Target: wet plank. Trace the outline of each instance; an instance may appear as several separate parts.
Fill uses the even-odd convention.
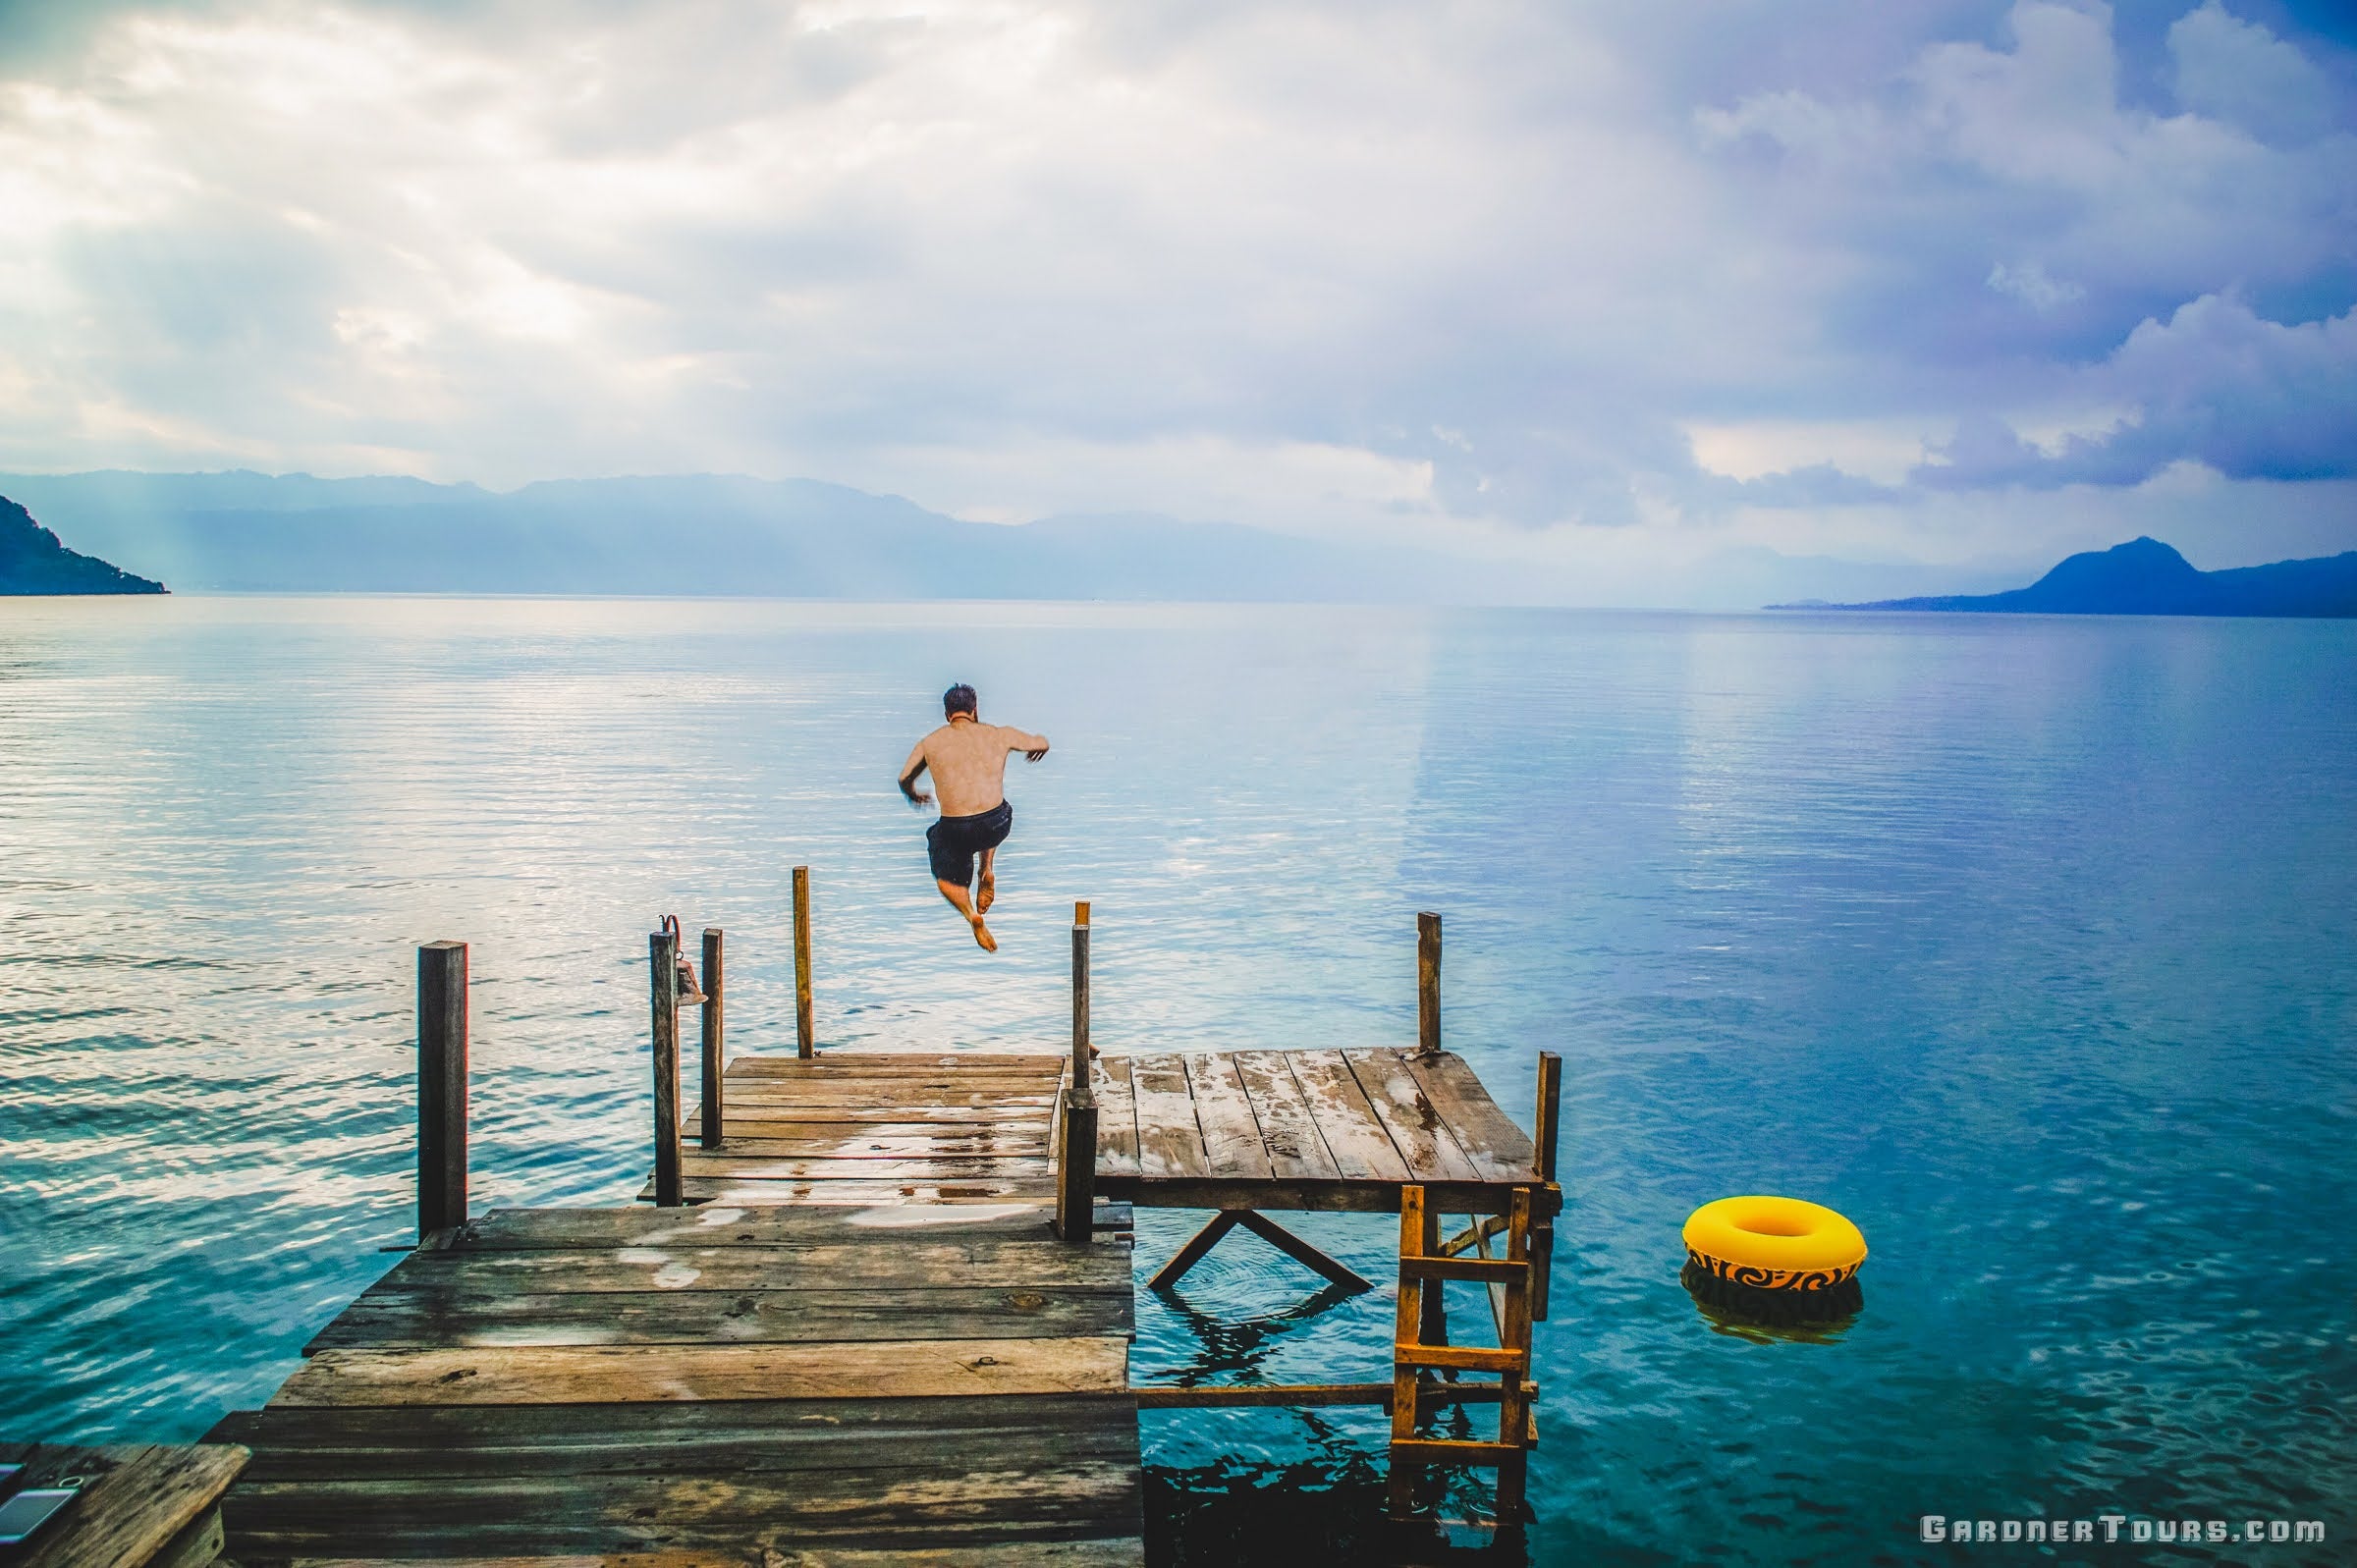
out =
[[[731,1083],[725,1098],[726,1108],[734,1112],[740,1105],[757,1116],[771,1110],[828,1107],[855,1109],[863,1108],[1014,1107],[1026,1108],[1053,1104],[1055,1080],[1026,1079],[1003,1085],[906,1080],[845,1079],[839,1082],[782,1085],[761,1082],[740,1087]]]
[[[4,1552],[10,1568],[138,1568],[208,1513],[249,1460],[243,1445],[209,1444],[127,1445],[86,1448],[47,1444],[28,1445],[8,1462],[26,1466],[8,1487],[54,1486],[67,1475],[82,1475],[86,1480],[75,1500],[45,1524],[33,1540]]]
[[[1318,1129],[1307,1099],[1287,1062],[1285,1054],[1270,1052],[1238,1052],[1233,1058],[1240,1082],[1252,1106],[1273,1175],[1279,1179],[1339,1179],[1342,1173]]]
[[[1131,1056],[1132,1097],[1137,1120],[1140,1174],[1147,1177],[1197,1177],[1210,1175],[1210,1162],[1196,1115],[1182,1055],[1159,1054]]]
[[[225,1514],[241,1554],[323,1554],[363,1542],[372,1555],[479,1560],[482,1555],[573,1549],[621,1555],[660,1547],[728,1551],[718,1562],[761,1562],[763,1547],[897,1543],[937,1547],[1023,1541],[1042,1535],[1091,1535],[1122,1522],[1138,1484],[1134,1466],[1116,1460],[1043,1460],[1034,1467],[992,1467],[977,1453],[961,1467],[909,1461],[862,1470],[735,1478],[726,1486],[661,1474],[449,1477],[424,1493],[410,1481],[350,1478],[301,1483],[254,1483],[234,1492]]]
[[[1223,1053],[1190,1053],[1182,1058],[1210,1173],[1221,1177],[1265,1179],[1274,1174],[1252,1107],[1238,1078],[1233,1056]]]
[[[866,1231],[842,1239],[795,1246],[699,1246],[690,1241],[663,1246],[450,1250],[409,1254],[361,1297],[401,1288],[512,1288],[586,1294],[613,1291],[843,1289],[849,1276],[871,1288],[1088,1283],[1127,1286],[1127,1266],[1116,1242],[1086,1248],[1044,1245],[1045,1236],[935,1239],[928,1233]]]
[[[933,1072],[947,1068],[1057,1074],[1068,1057],[1065,1053],[1015,1053],[976,1050],[972,1051],[867,1053],[832,1051],[806,1060],[794,1055],[747,1054],[731,1058],[727,1069],[731,1074],[794,1076],[845,1073]]]
[[[746,1399],[959,1396],[1113,1391],[1126,1387],[1127,1339],[1105,1337],[948,1340],[873,1344],[524,1347],[402,1351],[329,1350],[314,1356],[280,1387],[268,1406],[631,1403],[654,1400],[716,1401]]]
[[[1417,1061],[1409,1054],[1396,1051],[1391,1054],[1413,1076],[1477,1172],[1490,1179],[1511,1182],[1537,1182],[1533,1141],[1503,1112],[1469,1065],[1453,1054],[1446,1053],[1430,1063]]]
[[[1132,1175],[1139,1169],[1137,1123],[1131,1082],[1131,1059],[1125,1056],[1111,1056],[1098,1061],[1092,1082],[1099,1106],[1099,1134],[1097,1168],[1100,1173]]]
[[[725,1125],[732,1128],[743,1123],[855,1125],[872,1124],[972,1124],[1001,1125],[1011,1120],[1005,1109],[991,1106],[921,1104],[903,1105],[764,1103],[754,1108],[740,1102],[732,1088],[725,1101]],[[1050,1118],[1045,1110],[1013,1118],[1017,1124],[1046,1126]],[[700,1105],[691,1107],[682,1126],[700,1126]]]
[[[1041,1540],[1030,1538],[1012,1543],[972,1541],[946,1547],[849,1544],[831,1538],[818,1549],[774,1557],[791,1568],[1137,1568],[1143,1561],[1142,1540]],[[732,1568],[770,1561],[756,1542],[742,1550],[724,1546],[725,1555],[716,1557],[713,1549],[622,1548],[610,1545],[575,1552],[524,1555],[469,1553],[462,1559],[321,1554],[320,1547],[290,1556],[274,1553],[265,1560],[268,1568],[453,1568],[462,1561],[466,1568]]]
[[[1486,1179],[1468,1161],[1438,1112],[1395,1051],[1348,1051],[1341,1054],[1416,1181],[1480,1181]]]
[[[285,1482],[356,1476],[429,1480],[494,1471],[504,1474],[702,1474],[715,1476],[870,1470],[881,1460],[923,1460],[911,1447],[935,1436],[949,1451],[1004,1453],[1014,1461],[1062,1450],[1092,1459],[1135,1449],[1134,1401],[1124,1393],[1002,1397],[747,1401],[715,1406],[660,1402],[595,1405],[286,1407],[234,1413],[217,1424],[207,1440],[247,1443],[255,1454],[247,1479]]]
[[[1385,1214],[1398,1215],[1402,1183],[1362,1180],[1323,1181],[1284,1181],[1268,1179],[1163,1178],[1141,1177],[1099,1177],[1100,1196],[1149,1208],[1210,1209],[1244,1208],[1267,1212],[1286,1211]],[[1511,1186],[1491,1181],[1424,1182],[1432,1207],[1448,1214],[1492,1215],[1505,1213],[1510,1203]]]
[[[700,1290],[573,1293],[476,1287],[463,1283],[372,1292],[346,1310],[305,1347],[307,1351],[690,1344],[832,1344],[932,1340],[1032,1339],[1053,1336],[1100,1337],[1126,1333],[1132,1322],[1131,1287],[1125,1277],[1117,1285],[1032,1285],[832,1290]]]
[[[1407,1163],[1340,1053],[1323,1051],[1283,1054],[1343,1178],[1404,1183],[1410,1179]]]
[[[919,1178],[940,1180],[1046,1177],[1052,1172],[1046,1156],[941,1157],[917,1159],[765,1158],[684,1149],[680,1164],[685,1177],[721,1178],[739,1181],[755,1180],[806,1181],[831,1178],[870,1181]]]
[[[874,1134],[860,1128],[850,1135],[773,1137],[747,1134],[740,1128],[732,1136],[725,1131],[721,1148],[706,1153],[763,1159],[927,1159],[1048,1158],[1049,1146],[1046,1129],[1019,1135],[994,1128],[954,1135],[929,1134],[903,1129]]]
[[[732,1206],[833,1205],[872,1208],[895,1205],[930,1205],[1034,1203],[1052,1197],[1052,1176],[1031,1178],[873,1180],[748,1180],[730,1177],[692,1177],[683,1180],[683,1199],[689,1207],[713,1202]],[[652,1201],[651,1183],[638,1194],[641,1201]]]
[[[852,1246],[874,1241],[890,1247],[1001,1238],[1037,1242],[1046,1236],[1054,1212],[1044,1201],[914,1208],[890,1203],[867,1210],[711,1206],[671,1210],[636,1207],[602,1209],[494,1209],[472,1218],[454,1240],[453,1251],[693,1246],[697,1248]]]

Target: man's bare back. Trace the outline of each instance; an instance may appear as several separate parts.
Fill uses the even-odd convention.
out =
[[[931,868],[943,896],[968,920],[977,944],[991,952],[998,946],[982,918],[995,899],[995,854],[1012,828],[1013,814],[1004,794],[1004,769],[1009,754],[1019,749],[1036,763],[1050,750],[1047,738],[1012,728],[980,724],[973,689],[960,683],[944,694],[947,723],[918,741],[897,781],[905,797],[918,809],[933,803],[934,796],[915,787],[918,777],[931,772],[943,813],[926,835]],[[980,857],[980,881],[974,879],[975,855]]]
[[[961,716],[943,725],[918,741],[902,773],[910,782],[921,772],[930,772],[943,816],[975,816],[993,809],[1005,800],[1004,774],[1009,754],[1021,750],[1034,762],[1045,756],[1050,746],[1046,738],[1010,727],[983,724]],[[931,795],[912,794],[918,804],[930,803]]]

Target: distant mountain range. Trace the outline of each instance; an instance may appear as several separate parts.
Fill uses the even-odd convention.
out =
[[[1845,605],[1781,605],[1775,608],[2071,614],[2327,618],[2357,617],[2357,553],[2206,572],[2194,568],[2170,546],[2146,536],[2103,551],[2073,554],[2030,586],[1993,594],[1905,598]]]
[[[104,561],[66,548],[54,533],[39,524],[24,507],[0,496],[0,595],[159,594],[168,591],[161,583],[130,574]]]
[[[1493,602],[1505,575],[1477,564],[1398,547],[1340,545],[1244,527],[1139,514],[1062,516],[1011,527],[951,518],[902,500],[816,481],[689,476],[541,482],[506,494],[406,478],[320,479],[302,475],[109,473],[0,476],[0,493],[27,502],[78,542],[199,591],[323,591],[778,596],[832,599],[1086,599]]]
[[[505,493],[412,478],[108,471],[64,475],[0,474],[9,507],[1,531],[16,579],[54,584],[25,591],[158,591],[157,578],[185,591],[763,596],[847,600],[984,599],[1620,606],[1738,611],[1814,594],[1777,607],[2349,616],[2357,555],[2204,574],[2152,539],[2069,560],[2032,587],[1999,594],[2009,573],[1782,554],[1751,545],[1604,575],[1535,548],[1491,559],[1143,514],[1064,515],[1013,526],[958,520],[904,500],[821,482],[700,475],[550,481]],[[1883,598],[1924,583],[1927,569],[1951,592],[1939,598]]]
[[[0,493],[24,503],[73,544],[192,591],[314,591],[711,595],[885,600],[994,598],[1139,601],[1267,601],[1544,606],[1571,604],[1740,611],[1804,594],[1862,600],[1924,582],[1921,565],[1790,556],[1757,546],[1727,547],[1696,561],[1598,575],[1570,564],[1548,568],[1523,555],[1504,561],[1141,514],[1058,516],[1011,527],[959,520],[900,499],[808,480],[766,481],[706,475],[543,482],[506,493],[404,477],[324,479],[302,474],[102,472],[62,475],[0,474]],[[1955,591],[2001,586],[1985,571],[1943,572]]]

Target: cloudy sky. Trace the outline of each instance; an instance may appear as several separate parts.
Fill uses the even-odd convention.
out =
[[[1612,0],[1559,4],[675,0],[0,4],[0,469],[250,467],[478,480],[700,471],[828,478],[984,521],[1125,509],[1516,557],[1576,579],[1753,546],[1876,561],[2032,563],[2149,531],[2210,568],[2357,547],[2357,17],[2342,1]]]

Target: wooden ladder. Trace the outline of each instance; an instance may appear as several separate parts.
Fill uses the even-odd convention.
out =
[[[1411,1515],[1416,1467],[1432,1464],[1493,1466],[1498,1470],[1497,1520],[1502,1529],[1519,1521],[1529,1450],[1535,1440],[1530,1412],[1533,1271],[1531,1187],[1515,1187],[1506,1221],[1504,1258],[1456,1256],[1440,1244],[1438,1212],[1427,1212],[1423,1186],[1402,1188],[1399,1271],[1390,1451],[1389,1504],[1395,1519]],[[1449,1345],[1442,1288],[1448,1280],[1477,1281],[1494,1288],[1499,1348]],[[1495,1401],[1501,1414],[1497,1440],[1435,1439],[1417,1436],[1419,1416],[1434,1406]],[[1497,1383],[1432,1380],[1430,1373],[1498,1373]],[[1486,1242],[1484,1222],[1476,1218],[1474,1230]]]

